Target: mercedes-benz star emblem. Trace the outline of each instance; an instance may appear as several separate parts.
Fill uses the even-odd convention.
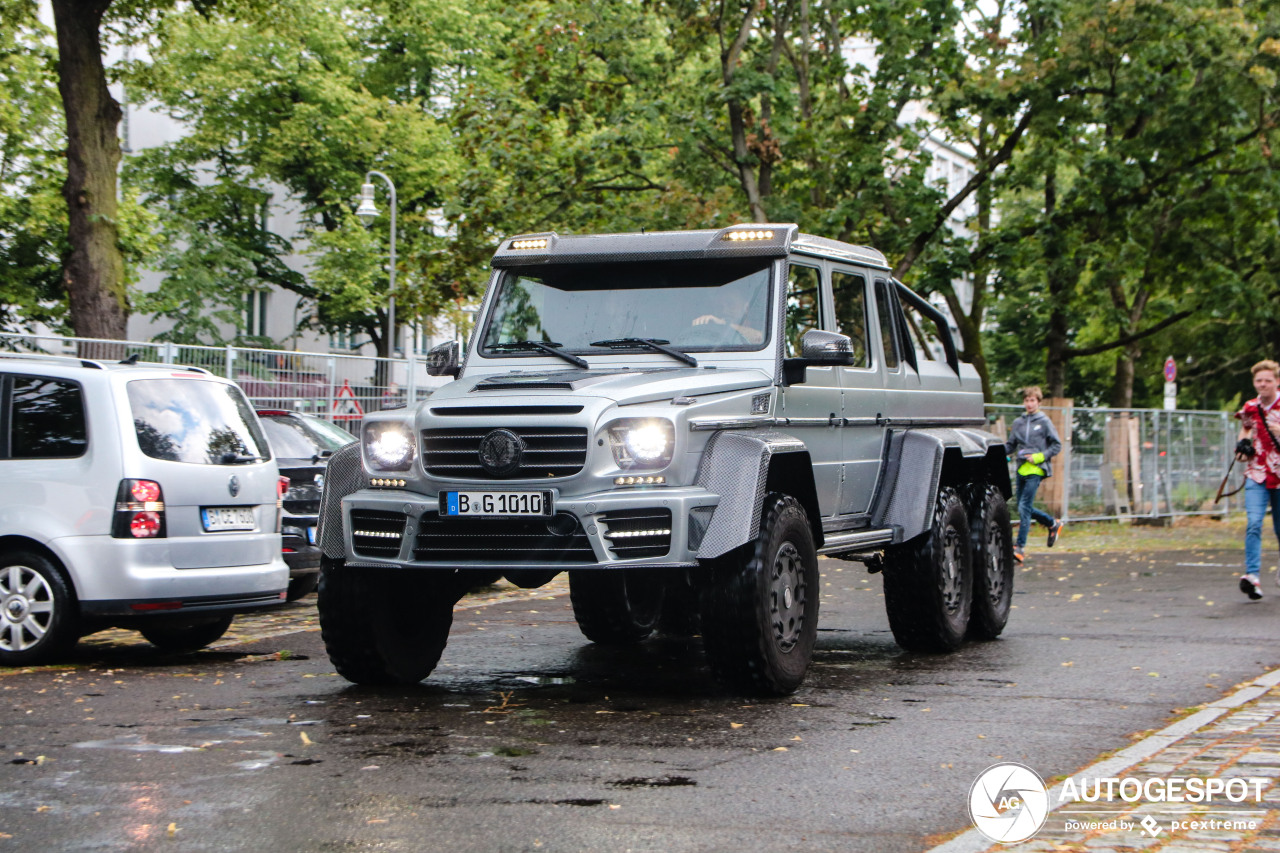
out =
[[[506,477],[518,471],[525,446],[523,441],[517,434],[505,429],[496,429],[484,436],[479,445],[480,462],[485,471],[495,477]]]
[[[234,497],[238,496],[240,489],[240,482],[237,475],[231,475],[228,482],[228,489],[231,496]]]

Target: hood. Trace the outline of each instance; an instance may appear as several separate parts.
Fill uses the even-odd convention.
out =
[[[755,369],[691,368],[666,368],[541,371],[517,372],[464,378],[446,385],[431,395],[429,402],[432,408],[454,405],[482,405],[487,402],[502,400],[509,403],[512,397],[527,399],[547,396],[563,399],[566,395],[605,398],[621,405],[642,403],[682,396],[709,395],[771,385],[771,379],[764,371]]]

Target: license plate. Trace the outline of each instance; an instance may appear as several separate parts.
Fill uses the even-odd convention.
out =
[[[306,528],[306,536],[308,543],[313,545],[316,544],[316,533],[317,529],[314,525]]]
[[[253,507],[208,507],[201,510],[204,530],[210,532],[240,530],[254,530],[256,525]]]
[[[440,513],[446,516],[548,516],[552,514],[551,493],[546,491],[521,491],[517,492],[443,492],[440,499]]]

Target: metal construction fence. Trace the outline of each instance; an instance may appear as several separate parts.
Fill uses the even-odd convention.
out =
[[[1228,412],[1045,406],[1042,410],[1055,422],[1065,445],[1055,464],[1054,476],[1045,481],[1039,494],[1051,513],[1070,520],[1157,518],[1191,515],[1219,515],[1244,508],[1239,496],[1215,504],[1213,500],[1235,444],[1239,424]],[[313,413],[354,429],[362,414],[421,401],[447,380],[426,375],[425,353],[397,359],[226,346],[222,347],[0,333],[0,352],[31,353],[117,361],[136,353],[141,361],[198,366],[238,382],[256,409],[276,408]],[[1014,405],[987,406],[988,429],[1002,438],[1023,407]]]
[[[0,333],[0,352],[58,355],[115,362],[137,353],[139,361],[195,366],[236,381],[257,409],[277,408],[311,413],[353,428],[364,413],[420,401],[445,380],[426,375],[425,354],[397,359],[226,346],[221,347],[155,342],[125,341]]]
[[[1217,490],[1231,460],[1240,423],[1228,412],[1217,411],[1091,408],[1080,407],[1058,408],[1046,406],[1041,410],[1053,420],[1064,440],[1063,454],[1054,461],[1054,474],[1042,484],[1040,494],[1054,515],[1073,520],[1162,518],[1193,515],[1220,515],[1244,509],[1242,495],[1214,502]],[[987,407],[990,430],[1003,437],[1022,406],[994,405]],[[1233,473],[1233,485],[1239,485],[1240,465]]]

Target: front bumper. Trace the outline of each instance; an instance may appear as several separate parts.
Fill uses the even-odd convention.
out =
[[[545,517],[497,517],[461,518],[440,516],[440,495],[367,488],[342,498],[344,550],[349,565],[394,566],[430,569],[584,569],[689,567],[697,565],[697,549],[721,497],[700,487],[633,489],[566,496],[551,487],[553,515]],[[481,487],[463,485],[461,490],[498,491],[491,482]],[[536,490],[526,484],[510,487],[514,491]]]

